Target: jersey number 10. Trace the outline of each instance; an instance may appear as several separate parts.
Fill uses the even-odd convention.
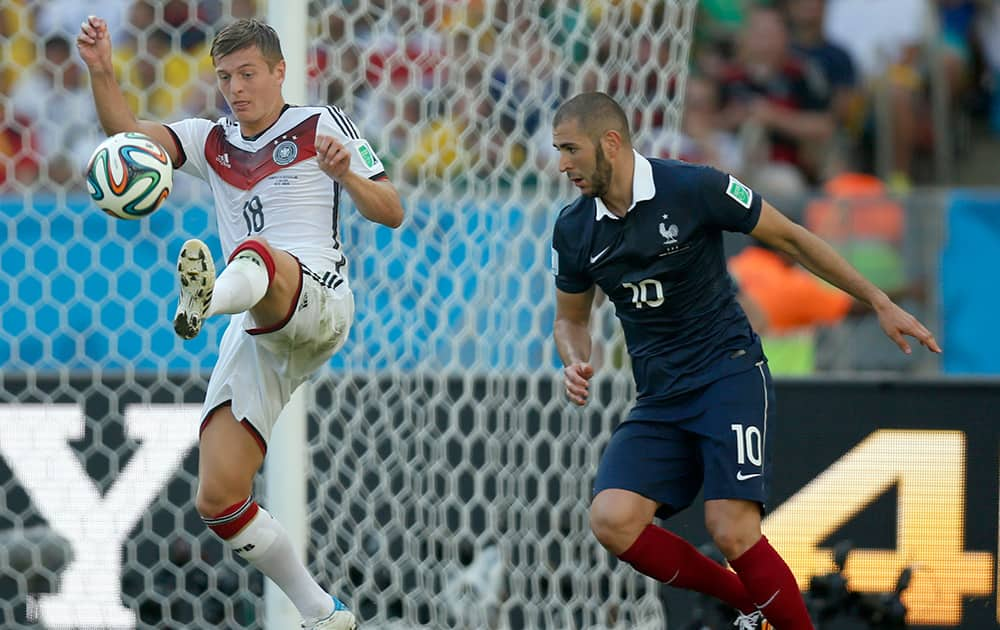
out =
[[[632,290],[632,302],[636,309],[640,309],[644,307],[655,308],[661,306],[664,302],[664,293],[662,283],[655,279],[643,279],[637,285],[632,283],[623,283],[623,287]]]

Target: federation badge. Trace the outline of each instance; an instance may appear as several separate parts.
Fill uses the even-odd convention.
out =
[[[285,166],[294,162],[298,154],[298,148],[295,142],[291,140],[286,140],[279,143],[275,148],[272,154],[273,161],[280,166]]]

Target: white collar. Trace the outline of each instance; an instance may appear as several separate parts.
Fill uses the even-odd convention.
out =
[[[651,165],[645,157],[633,149],[634,163],[633,186],[633,203],[626,210],[626,214],[632,210],[638,202],[652,199],[655,195],[655,184],[653,178]],[[600,221],[604,216],[616,220],[620,218],[608,209],[600,197],[595,197],[596,211],[596,220]]]

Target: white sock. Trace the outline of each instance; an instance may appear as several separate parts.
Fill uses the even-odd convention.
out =
[[[263,298],[269,286],[269,281],[267,269],[260,255],[251,250],[243,250],[228,264],[216,280],[211,303],[207,316],[218,314],[234,314],[249,310]]]
[[[225,541],[239,555],[248,561],[281,588],[304,618],[319,618],[329,615],[333,609],[333,599],[315,581],[295,552],[285,528],[261,507],[253,520],[237,535]]]

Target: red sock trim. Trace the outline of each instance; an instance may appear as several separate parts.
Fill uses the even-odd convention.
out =
[[[274,259],[269,250],[264,244],[256,240],[251,239],[245,241],[235,248],[227,262],[232,262],[241,252],[249,250],[257,254],[263,260],[268,276],[268,283],[273,282],[276,267]]]
[[[202,518],[206,525],[221,538],[227,540],[235,536],[252,521],[259,511],[259,506],[252,496],[241,502],[231,505],[217,515],[211,518]]]

